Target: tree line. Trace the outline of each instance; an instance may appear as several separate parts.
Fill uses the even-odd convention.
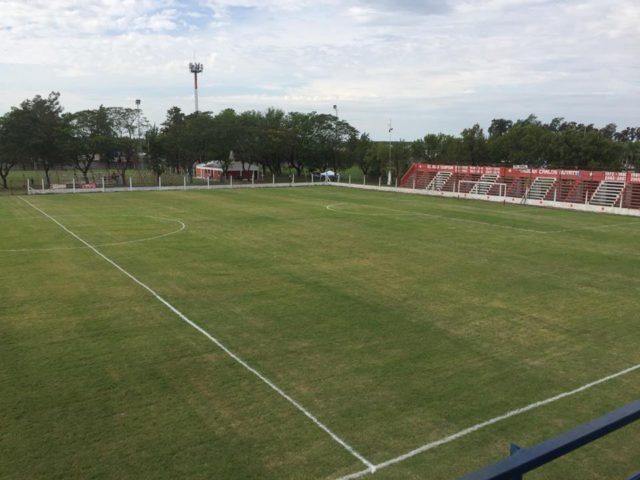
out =
[[[281,174],[285,169],[295,171],[300,176],[305,172],[330,168],[337,169],[353,163],[350,159],[359,144],[370,142],[366,134],[361,135],[352,125],[331,114],[288,112],[272,108],[264,112],[252,111],[237,113],[232,109],[226,109],[216,114],[209,112],[184,113],[177,107],[170,108],[161,126],[150,125],[139,109],[101,106],[95,109],[64,113],[59,92],[52,92],[46,97],[38,96],[26,100],[0,117],[0,178],[7,189],[7,176],[16,167],[42,169],[46,183],[50,185],[50,170],[59,167],[73,167],[88,183],[90,170],[99,162],[114,172],[124,185],[128,169],[142,163],[159,177],[171,167],[192,178],[196,164],[213,160],[220,161],[225,174],[233,161],[241,162],[244,168],[257,164],[266,172]]]
[[[533,114],[524,119],[514,121],[503,119],[493,119],[486,135],[478,124],[463,130],[458,137],[441,134],[428,134],[422,139],[412,142],[409,148],[412,160],[439,163],[469,165],[525,165],[538,168],[564,168],[568,169],[617,171],[640,168],[640,127],[627,127],[619,131],[616,124],[611,123],[599,129],[592,124],[585,124],[568,121],[561,117],[554,118],[550,123],[543,123]]]
[[[466,165],[504,165],[525,164],[533,167],[618,170],[640,167],[640,128],[628,127],[620,131],[614,123],[601,128],[556,118],[546,125],[532,115],[522,120],[493,119],[486,135],[478,124],[463,130],[459,136],[431,133],[413,141],[372,141],[367,133],[361,133],[347,122],[331,114],[290,112],[272,108],[263,112],[251,110],[239,113],[228,108],[215,114],[211,112],[184,113],[177,107],[170,108],[161,126],[151,125],[138,108],[101,107],[75,112],[64,112],[58,91],[44,97],[36,96],[23,102],[0,117],[0,177],[6,189],[8,175],[16,167],[41,169],[49,185],[51,169],[71,166],[88,183],[90,170],[99,162],[111,170],[124,185],[127,171],[142,162],[159,177],[171,167],[192,177],[196,163],[218,160],[225,174],[233,161],[239,161],[245,169],[256,164],[266,173],[279,174],[293,170],[299,178],[305,173],[329,168],[337,170],[358,166],[364,175],[377,177],[389,171],[400,176],[414,161]]]
[[[168,166],[177,167],[191,176],[195,164],[212,160],[219,161],[225,175],[232,161],[240,162],[243,169],[258,164],[264,171],[277,175],[282,173],[284,169],[293,170],[300,176],[306,171],[342,168],[349,163],[355,146],[369,138],[364,134],[359,136],[358,131],[347,122],[333,115],[315,113],[286,112],[272,107],[264,112],[254,111],[236,112],[232,109],[226,109],[214,115],[210,112],[201,112],[186,114],[177,107],[172,107],[160,127],[151,127],[146,134],[149,167],[160,176]]]

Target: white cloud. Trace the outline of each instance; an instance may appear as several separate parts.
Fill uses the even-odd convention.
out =
[[[186,66],[195,53],[206,69],[201,77],[201,108],[213,110],[230,106],[240,109],[263,108],[272,105],[286,109],[329,111],[337,101],[344,117],[360,129],[382,137],[392,116],[398,135],[411,139],[430,131],[457,132],[476,122],[487,124],[494,116],[516,117],[536,113],[598,123],[638,124],[637,116],[628,105],[640,104],[640,87],[637,82],[640,66],[636,53],[640,40],[640,4],[634,0],[603,2],[596,0],[495,0],[429,1],[407,0],[323,0],[212,0],[200,2],[181,0],[31,0],[26,2],[0,0],[0,113],[30,96],[58,89],[68,110],[95,107],[100,104],[123,104],[142,97],[146,115],[159,122],[172,104],[191,110],[191,80]]]

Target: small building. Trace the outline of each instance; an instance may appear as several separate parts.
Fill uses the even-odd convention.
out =
[[[252,164],[245,164],[244,169],[241,161],[231,161],[228,167],[226,178],[242,179],[247,180],[256,179],[260,176],[259,166]],[[212,161],[205,164],[200,164],[196,166],[196,177],[201,178],[207,178],[207,176],[212,179],[221,179],[224,175],[224,171],[222,163],[219,161]]]
[[[196,178],[200,178],[205,179],[207,178],[218,181],[221,180],[223,171],[222,168],[212,165],[212,164],[216,162],[211,162],[196,165],[195,174]]]

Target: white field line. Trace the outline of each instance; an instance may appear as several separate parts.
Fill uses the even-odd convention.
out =
[[[202,334],[248,371],[252,373],[273,390],[286,400],[332,438],[336,442],[367,467],[371,471],[375,470],[374,465],[365,458],[341,438],[331,430],[314,415],[265,376],[246,362],[217,339],[197,324],[191,320],[147,285],[134,276],[65,226],[57,220],[24,198],[18,197],[23,201],[52,221],[69,234],[85,245],[97,255],[110,264],[148,292],[186,323]]]
[[[640,222],[636,221],[612,224],[587,226],[563,229],[555,230],[540,230],[504,225],[476,220],[458,218],[445,215],[441,215],[422,212],[414,212],[377,206],[373,208],[390,211],[396,213],[364,213],[334,208],[341,205],[353,205],[358,206],[358,204],[350,204],[346,202],[326,205],[326,209],[335,212],[363,216],[388,216],[392,217],[403,216],[425,216],[447,220],[469,223],[475,223],[494,227],[511,229],[541,234],[550,234],[597,229],[604,229],[628,226],[633,225],[640,225]]]
[[[186,229],[186,225],[181,221],[177,219],[171,219],[159,217],[147,216],[142,216],[148,218],[153,218],[177,223],[181,226],[178,229],[159,235],[137,239],[118,242],[112,242],[108,243],[96,244],[95,247],[112,246],[117,246],[149,241],[155,240],[176,234]],[[83,249],[90,248],[85,246],[80,246],[76,247],[60,247],[38,248],[8,249],[0,249],[0,253],[11,252],[52,251],[66,250]]]
[[[372,474],[379,470],[401,462],[422,453],[453,441],[468,435],[486,427],[510,418],[582,392],[586,390],[632,372],[640,369],[640,364],[635,365],[572,390],[557,395],[508,412],[504,414],[472,426],[453,434],[435,441],[428,443],[408,452],[388,460],[375,465],[371,468],[353,473],[339,478],[338,480],[347,480],[359,478],[367,474]]]

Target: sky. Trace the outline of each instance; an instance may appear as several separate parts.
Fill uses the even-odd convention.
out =
[[[27,98],[59,90],[66,112],[108,106],[134,106],[137,98],[150,122],[161,124],[168,109],[175,105],[190,113],[194,109],[193,80],[187,65],[195,59],[205,67],[199,78],[200,110],[216,112],[229,107],[238,110],[264,110],[271,106],[288,111],[331,113],[337,104],[339,116],[375,139],[388,139],[390,121],[393,140],[412,140],[430,133],[456,134],[478,122],[486,130],[493,118],[520,119],[534,113],[544,122],[556,117],[602,126],[613,121],[621,128],[640,125],[640,0],[488,0],[484,1],[380,0],[0,0],[0,115]]]

